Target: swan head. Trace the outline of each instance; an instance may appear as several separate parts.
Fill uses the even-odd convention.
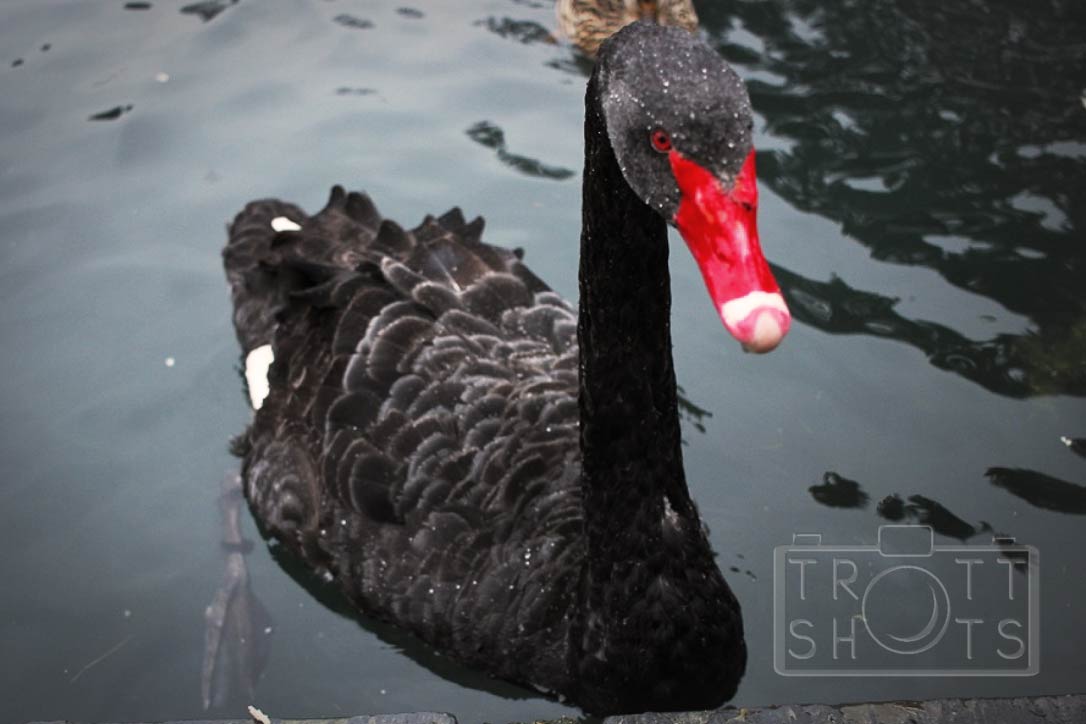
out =
[[[752,134],[753,114],[746,87],[736,72],[706,43],[681,29],[640,22],[629,25],[606,41],[601,49],[596,70],[599,100],[611,145],[624,179],[637,196],[679,230],[698,264],[714,304],[726,329],[750,352],[768,352],[778,345],[790,327],[791,316],[761,250],[756,221],[758,199]]]

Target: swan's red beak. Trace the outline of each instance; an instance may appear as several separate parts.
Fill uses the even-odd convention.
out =
[[[789,330],[791,317],[778,286],[761,251],[756,223],[757,193],[754,150],[748,155],[731,191],[725,191],[720,182],[712,173],[672,149],[669,154],[671,167],[681,192],[681,199],[674,221],[699,266],[711,297],[725,326],[747,351],[763,353],[775,348]]]

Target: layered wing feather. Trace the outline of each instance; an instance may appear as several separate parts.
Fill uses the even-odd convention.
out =
[[[553,688],[565,682],[571,614],[581,595],[584,556],[578,438],[576,317],[569,305],[531,274],[514,253],[481,242],[482,219],[466,222],[458,208],[408,231],[381,217],[368,197],[334,188],[327,206],[313,217],[282,201],[251,202],[235,219],[224,255],[235,307],[235,325],[244,353],[270,343],[275,358],[269,372],[270,392],[241,441],[247,498],[266,529],[340,584],[366,612],[404,624],[435,645],[501,676]],[[298,230],[275,232],[272,221],[284,217],[294,223]]]

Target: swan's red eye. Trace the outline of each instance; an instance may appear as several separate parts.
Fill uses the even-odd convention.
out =
[[[661,129],[657,129],[652,132],[650,137],[653,148],[660,153],[668,153],[672,148],[672,144],[670,136],[667,132]]]

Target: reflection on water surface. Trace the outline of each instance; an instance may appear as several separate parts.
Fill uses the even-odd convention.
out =
[[[1083,211],[1075,192],[1086,185],[1082,140],[1086,114],[1081,98],[1086,84],[1081,41],[1086,12],[1081,3],[1050,0],[1027,7],[1008,2],[951,4],[925,0],[826,3],[800,1],[745,3],[712,12],[726,27],[714,34],[724,55],[762,73],[749,82],[754,105],[766,117],[766,129],[784,144],[758,158],[762,180],[796,207],[830,219],[881,262],[929,267],[954,286],[988,298],[1028,320],[1028,329],[978,338],[930,319],[910,318],[897,310],[900,299],[843,279],[811,280],[785,274],[784,286],[798,318],[825,331],[885,336],[917,346],[935,364],[1004,395],[1085,394],[1086,300],[1081,283],[1086,252],[1081,242]],[[758,50],[729,40],[735,27],[760,39]]]

